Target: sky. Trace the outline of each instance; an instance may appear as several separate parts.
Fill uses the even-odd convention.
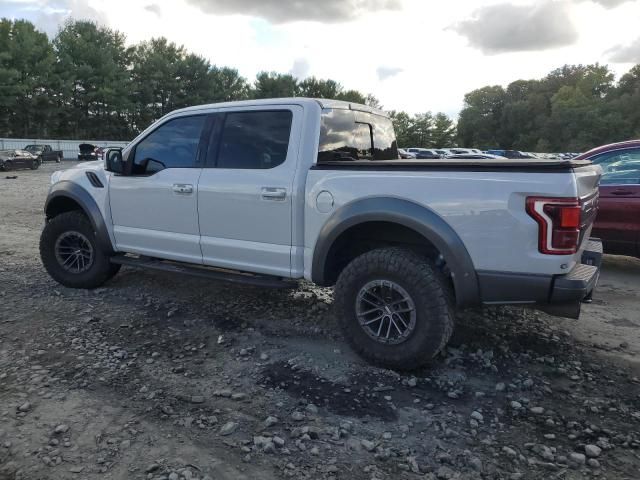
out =
[[[94,20],[124,33],[129,44],[163,36],[206,58],[213,64],[233,67],[250,80],[262,70],[290,73],[301,79],[311,76],[335,79],[346,88],[374,94],[386,110],[403,110],[411,113],[442,111],[455,117],[462,107],[465,93],[486,85],[505,85],[517,79],[541,78],[553,69],[566,64],[607,63],[618,77],[640,60],[640,0],[354,0],[0,0],[0,17],[29,19],[52,37],[67,18]]]

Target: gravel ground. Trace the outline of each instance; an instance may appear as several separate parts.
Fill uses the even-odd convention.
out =
[[[371,367],[352,354],[339,336],[331,310],[331,291],[304,284],[296,291],[275,291],[216,284],[199,279],[124,268],[107,286],[93,291],[67,290],[50,279],[40,265],[37,249],[50,173],[60,166],[45,164],[40,170],[0,173],[0,479],[301,479],[640,479],[640,260],[607,256],[598,294],[579,321],[560,320],[522,309],[502,308],[460,314],[450,347],[427,369],[403,374]]]

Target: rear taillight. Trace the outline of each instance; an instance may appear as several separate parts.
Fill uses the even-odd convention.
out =
[[[577,253],[579,243],[582,208],[578,199],[568,198],[528,197],[526,201],[526,209],[528,214],[535,219],[539,226],[539,251],[544,254],[561,255]]]

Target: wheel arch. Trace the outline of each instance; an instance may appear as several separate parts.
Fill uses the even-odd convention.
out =
[[[114,249],[110,239],[107,227],[101,212],[96,202],[87,190],[75,183],[68,181],[61,181],[52,186],[45,203],[44,211],[47,220],[69,211],[82,211],[90,221],[102,249],[107,253],[113,253]]]
[[[479,289],[475,267],[463,242],[450,225],[433,210],[410,201],[392,197],[372,197],[346,204],[335,212],[324,225],[320,232],[313,252],[311,277],[314,283],[324,286],[331,286],[336,281],[327,269],[331,262],[332,249],[341,238],[363,225],[377,223],[395,225],[420,236],[427,245],[432,245],[444,259],[450,271],[457,304],[460,307],[472,306],[480,303]]]

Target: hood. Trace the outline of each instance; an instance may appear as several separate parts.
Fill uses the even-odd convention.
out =
[[[60,181],[66,180],[75,181],[79,176],[86,181],[85,171],[94,171],[100,178],[104,180],[106,172],[104,170],[104,166],[102,161],[98,160],[99,161],[93,161],[81,162],[69,168],[55,171],[51,176],[51,184],[54,184]]]
[[[86,154],[93,153],[96,147],[95,145],[89,144],[80,144],[79,146],[79,150],[81,154]]]
[[[97,168],[104,168],[104,165],[102,160],[90,160],[92,161],[80,162],[68,169],[69,170],[94,170]]]

